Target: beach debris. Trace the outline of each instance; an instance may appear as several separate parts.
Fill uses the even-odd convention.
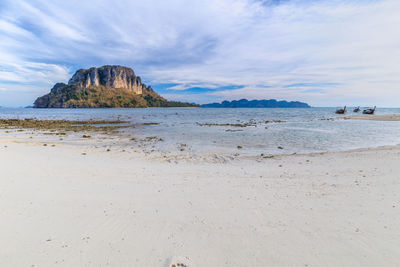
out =
[[[238,129],[228,129],[224,131],[229,132],[237,132],[242,131],[244,130]]]
[[[202,126],[206,126],[210,127],[213,126],[230,127],[244,127],[255,126],[257,125],[255,121],[251,120],[249,122],[241,123],[202,123],[196,122],[197,125]]]
[[[81,137],[86,138],[91,138],[91,136],[89,135],[84,135]]]
[[[285,149],[281,146],[278,146],[277,148],[283,150],[281,149]]]
[[[242,149],[243,147],[239,145],[238,144],[237,149]]]
[[[161,123],[153,122],[145,122],[147,123],[143,123],[142,125],[147,125],[145,126],[152,125],[158,125]]]
[[[149,136],[151,137],[147,137],[141,141],[150,142],[154,142],[163,141],[163,139],[159,137],[155,136]]]
[[[267,120],[266,119],[265,124],[272,123],[283,123],[287,121],[279,120],[273,120],[269,121],[271,120]]]
[[[187,146],[187,144],[184,144],[182,143],[178,145],[178,149],[181,151],[184,151]]]
[[[259,156],[266,159],[269,158],[274,158],[274,155],[266,155],[263,153]]]

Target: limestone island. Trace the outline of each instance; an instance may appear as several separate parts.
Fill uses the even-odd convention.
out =
[[[130,68],[116,65],[107,65],[99,68],[81,69],[76,72],[69,81],[68,84],[62,83],[56,83],[49,93],[36,99],[33,108],[130,108],[163,107],[198,107],[198,105],[184,102],[169,101],[162,97],[153,90],[151,86],[147,86],[142,82],[140,77],[135,75],[134,71]]]
[[[216,103],[204,104],[200,106],[203,108],[308,108],[312,107],[305,103],[297,101],[289,101],[291,102],[283,101],[278,101],[274,99],[266,100],[255,100],[239,99],[241,100],[225,101],[224,101],[220,103]]]

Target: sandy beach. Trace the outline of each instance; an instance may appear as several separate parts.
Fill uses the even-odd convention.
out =
[[[356,116],[352,115],[353,116],[347,116],[343,118],[345,119],[350,119],[361,120],[365,120],[384,121],[400,121],[400,114],[383,114],[379,115],[360,115]]]
[[[400,33],[400,0],[207,0],[185,1],[136,0],[88,1],[0,0],[0,267],[342,267],[400,267]]]
[[[172,263],[182,262],[188,266],[398,266],[400,259],[400,180],[400,147],[386,147],[354,151],[301,155],[285,155],[268,158],[249,158],[221,162],[216,159],[208,161],[166,160],[117,147],[109,151],[92,145],[72,144],[36,137],[31,139],[24,133],[0,133],[0,160],[1,164],[0,195],[0,266],[168,266]]]

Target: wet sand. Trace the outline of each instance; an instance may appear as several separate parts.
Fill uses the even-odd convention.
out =
[[[113,145],[113,138],[109,140],[109,148],[96,145],[96,136],[72,144],[53,136],[29,138],[29,134],[16,132],[12,135],[0,132],[0,266],[168,266],[172,263],[181,262],[191,266],[397,266],[400,261],[400,147],[388,147],[342,152],[226,160],[214,156],[207,160],[184,160],[161,157]]]
[[[342,117],[345,119],[350,119],[363,120],[367,120],[386,121],[400,121],[400,114],[386,114],[382,115],[364,115],[354,116],[350,116]]]

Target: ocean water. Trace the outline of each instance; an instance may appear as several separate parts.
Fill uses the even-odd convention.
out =
[[[112,120],[118,119],[128,121],[132,127],[121,130],[123,134],[142,139],[148,137],[160,137],[163,141],[155,143],[155,148],[163,152],[173,151],[180,147],[185,146],[186,151],[197,153],[223,153],[227,154],[238,153],[246,155],[305,153],[346,150],[400,144],[400,122],[369,121],[359,120],[346,120],[340,119],[341,115],[335,115],[335,108],[284,109],[242,108],[233,109],[171,108],[126,109],[41,109],[19,108],[0,108],[0,118],[21,118],[87,120],[91,119]],[[400,113],[400,109],[388,109],[378,109],[376,114],[387,114]],[[247,124],[247,127],[221,126],[215,124]],[[153,125],[144,125],[144,123],[157,123]],[[350,112],[346,115],[354,115]]]

